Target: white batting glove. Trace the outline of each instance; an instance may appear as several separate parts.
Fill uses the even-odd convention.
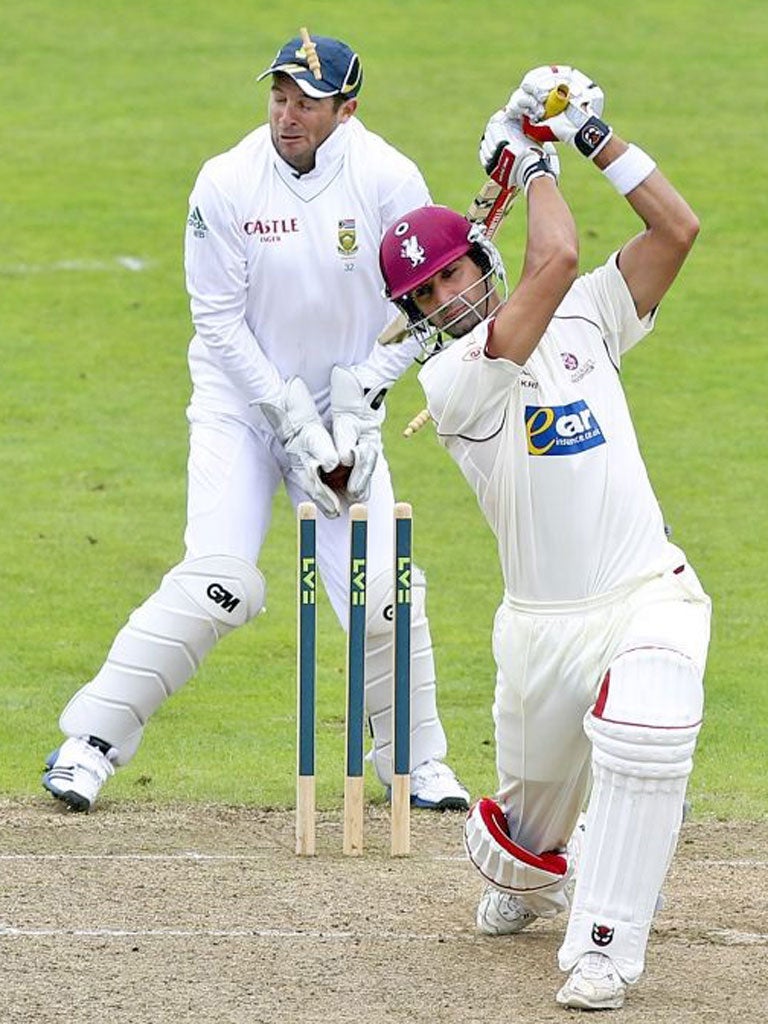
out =
[[[370,490],[370,481],[382,446],[381,427],[385,417],[383,401],[387,389],[385,384],[366,379],[365,368],[336,366],[331,371],[331,390],[330,394],[333,436],[341,464],[352,467],[346,486],[347,497],[354,502],[367,500]]]
[[[520,118],[527,115],[534,124],[545,118],[545,105],[552,91],[563,85],[568,87],[571,101],[580,106],[589,106],[598,117],[602,115],[604,104],[604,94],[602,89],[587,75],[575,68],[565,65],[546,65],[527,72],[520,85],[512,94],[505,110],[510,116]]]
[[[548,159],[541,146],[537,144],[523,134],[520,123],[512,119],[503,109],[493,114],[487,124],[480,143],[479,160],[491,178],[504,188],[514,188],[526,191],[534,179],[543,175],[555,177]]]
[[[272,402],[263,401],[254,403],[260,408],[288,455],[292,469],[296,474],[303,489],[311,500],[315,502],[327,518],[334,518],[340,515],[340,502],[333,490],[322,481],[319,475],[320,470],[329,471],[339,464],[339,457],[331,436],[321,420],[313,399],[305,382],[300,378],[294,377],[286,381],[278,398]]]
[[[551,171],[555,178],[559,183],[561,167],[559,156],[557,152],[556,147],[552,142],[543,142],[542,149],[546,156],[550,166]]]
[[[589,158],[593,158],[610,139],[613,129],[600,119],[604,105],[604,94],[601,88],[582,72],[567,65],[549,65],[534,69],[526,74],[519,88],[512,93],[506,109],[508,115],[520,120],[525,134],[538,142],[561,141],[573,146]],[[552,92],[563,84],[569,88],[569,102],[564,111],[554,116],[546,117],[546,103]]]

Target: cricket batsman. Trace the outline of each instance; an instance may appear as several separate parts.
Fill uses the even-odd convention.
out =
[[[381,264],[389,295],[400,305],[428,357],[419,375],[439,440],[461,469],[497,539],[504,592],[494,620],[492,644],[497,668],[494,704],[498,792],[474,804],[464,826],[467,853],[487,884],[477,911],[477,926],[485,935],[510,936],[562,912],[569,914],[558,962],[567,976],[555,999],[562,1007],[587,1010],[618,1009],[642,974],[652,917],[676,846],[703,708],[703,679],[709,639],[710,603],[683,551],[671,542],[643,460],[620,379],[621,361],[653,328],[660,304],[684,263],[699,231],[698,218],[645,151],[622,140],[603,117],[604,95],[591,78],[572,67],[553,65],[532,69],[486,127],[480,150],[482,165],[498,184],[525,196],[527,235],[521,275],[507,296],[502,259],[483,231],[446,207],[419,207],[399,218],[382,239]],[[637,215],[641,229],[591,273],[578,274],[578,232],[545,151],[545,141],[571,147],[594,168]],[[546,103],[557,89],[569,98],[562,112],[546,118]]]

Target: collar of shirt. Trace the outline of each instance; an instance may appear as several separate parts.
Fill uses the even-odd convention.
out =
[[[339,125],[318,148],[315,155],[315,167],[305,174],[297,175],[296,170],[281,157],[270,140],[276,168],[281,178],[294,190],[307,188],[314,192],[318,186],[323,186],[338,173],[347,150],[351,128],[351,122],[355,119],[351,119]]]

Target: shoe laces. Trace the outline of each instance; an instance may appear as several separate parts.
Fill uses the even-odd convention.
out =
[[[438,760],[432,759],[415,766],[411,773],[411,777],[423,783],[431,779],[444,778],[454,779],[454,774],[450,768],[444,763]]]
[[[491,893],[495,896],[495,904],[497,909],[501,916],[509,920],[514,920],[526,917],[535,918],[537,915],[526,906],[522,898],[512,894],[500,892],[490,889]]]
[[[107,754],[97,747],[88,742],[87,738],[79,737],[81,741],[81,747],[78,753],[83,759],[82,767],[96,775],[102,782],[114,773],[113,759],[117,752],[115,748],[110,748]]]
[[[579,974],[587,980],[602,979],[614,976],[618,977],[614,967],[613,963],[609,957],[601,953],[593,952],[586,952],[579,962],[578,967]]]

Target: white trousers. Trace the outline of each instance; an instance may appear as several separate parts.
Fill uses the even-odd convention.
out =
[[[273,435],[237,419],[210,415],[190,410],[190,448],[188,468],[187,522],[185,538],[188,559],[213,554],[235,556],[256,565],[270,525],[273,499],[283,481],[293,507],[307,498],[292,473],[284,451]],[[317,561],[321,580],[340,623],[346,628],[347,613],[349,522],[344,506],[340,517],[331,520],[320,514],[317,521]],[[389,470],[385,457],[381,453],[373,473],[368,509],[368,579],[390,569],[393,564],[393,516],[394,498]]]
[[[535,605],[505,599],[495,616],[493,646],[498,671],[494,705],[499,800],[509,819],[512,839],[536,853],[565,847],[588,795],[591,778],[591,745],[583,729],[583,720],[597,698],[600,684],[620,653],[643,646],[668,648],[692,660],[703,675],[709,638],[710,602],[681,553],[682,572],[669,571],[622,593],[585,602]]]
[[[273,498],[283,481],[294,508],[305,497],[275,436],[234,418],[205,415],[190,409],[190,450],[188,476],[188,519],[185,537],[188,559],[210,554],[238,556],[251,564],[256,564],[270,524]],[[447,752],[447,742],[437,709],[435,668],[431,636],[426,611],[426,584],[423,574],[414,565],[411,642],[411,767],[433,759],[443,760]],[[392,645],[391,599],[380,586],[369,587],[365,703],[374,739],[373,763],[382,782],[389,785],[392,773],[391,669]],[[367,576],[369,583],[392,576],[394,553],[394,496],[387,460],[380,454],[372,477],[368,508]],[[349,520],[346,506],[335,520],[317,516],[317,560],[319,575],[340,624],[346,630],[348,617]]]
[[[167,698],[183,686],[218,638],[257,613],[264,602],[263,578],[255,568],[270,522],[274,495],[283,480],[294,507],[305,497],[279,444],[271,433],[237,418],[189,411],[190,447],[188,470],[188,515],[185,558],[120,630],[97,676],[78,691],[61,714],[60,725],[66,735],[93,735],[117,750],[116,763],[125,765],[137,751],[147,720]],[[366,627],[365,705],[374,739],[373,764],[383,784],[390,785],[392,774],[392,712],[393,633],[391,612],[394,577],[393,491],[386,460],[380,456],[373,475],[369,502],[368,559],[369,600]],[[424,577],[414,566],[411,617],[411,767],[446,756],[447,743],[437,710],[434,659],[426,610]],[[348,513],[333,520],[317,517],[317,558],[319,574],[342,628],[347,626],[349,553]],[[226,598],[226,616],[218,615],[217,597]],[[201,585],[200,573],[214,572],[214,578]],[[249,616],[233,614],[248,607]]]

